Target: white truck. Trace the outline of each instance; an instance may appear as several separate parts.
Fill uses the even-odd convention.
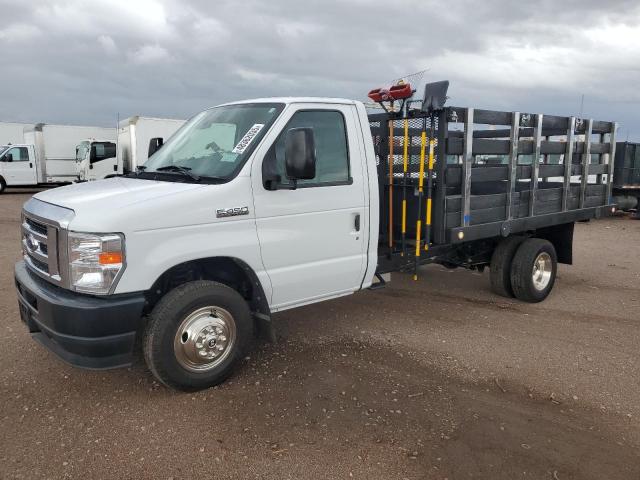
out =
[[[0,145],[17,144],[24,144],[24,132],[25,128],[33,127],[34,124],[11,122],[0,122]]]
[[[133,116],[119,122],[117,133],[117,138],[106,138],[85,142],[78,146],[77,157],[77,173],[79,181],[86,181],[103,179],[109,176],[126,174],[136,170],[137,166],[143,164],[147,159],[150,153],[158,149],[162,144],[164,140],[169,138],[184,124],[185,120],[158,118],[139,116]],[[114,131],[111,136],[116,135]]]
[[[23,186],[56,185],[74,182],[77,178],[76,167],[76,146],[84,139],[102,135],[111,130],[101,127],[58,125],[40,123],[24,128],[22,141],[15,144],[0,146],[0,193],[8,186]]]
[[[16,265],[15,276],[21,316],[34,338],[72,365],[101,369],[131,364],[135,345],[141,344],[147,365],[160,382],[177,389],[196,390],[222,382],[246,353],[256,330],[270,325],[270,314],[384,285],[388,271],[409,271],[418,274],[417,266],[427,263],[481,270],[490,265],[493,291],[529,302],[542,301],[553,288],[558,262],[571,263],[573,222],[609,214],[614,210],[607,195],[608,184],[537,185],[538,176],[548,178],[563,168],[567,179],[584,165],[582,157],[601,156],[605,164],[589,164],[585,171],[609,172],[615,133],[614,123],[590,121],[578,125],[575,118],[444,107],[444,95],[436,102],[427,85],[426,102],[369,116],[361,102],[327,98],[272,98],[225,104],[197,114],[137,171],[125,176],[68,186],[38,193],[24,205],[22,223],[23,260]],[[566,151],[567,165],[518,165],[516,144],[524,154]],[[473,156],[504,152],[511,152],[509,165],[490,166],[473,163]],[[477,136],[488,123],[510,126],[507,140]],[[589,144],[573,140],[584,128],[602,136],[603,144]],[[561,128],[570,141],[552,141]]]

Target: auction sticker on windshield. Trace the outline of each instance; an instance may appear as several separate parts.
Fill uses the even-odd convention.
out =
[[[264,124],[254,124],[247,132],[231,152],[238,154],[242,154],[250,144],[264,126]]]

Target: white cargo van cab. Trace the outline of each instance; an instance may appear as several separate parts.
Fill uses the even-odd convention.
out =
[[[82,181],[86,181],[106,178],[107,176],[117,174],[118,172],[117,164],[116,145],[113,141],[92,139],[81,142],[76,148],[76,163],[78,180]]]
[[[34,185],[38,184],[37,165],[35,161],[35,153],[33,145],[6,145],[0,147],[0,193],[2,193],[7,186],[23,186]]]

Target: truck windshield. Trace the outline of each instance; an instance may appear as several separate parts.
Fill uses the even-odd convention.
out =
[[[284,104],[260,103],[240,104],[216,107],[198,114],[173,135],[168,142],[144,163],[144,176],[158,172],[167,175],[178,175],[186,170],[197,177],[227,180],[236,175],[250,154],[283,109]]]
[[[77,146],[76,151],[76,159],[77,161],[81,161],[85,159],[87,152],[88,151],[90,147],[89,148],[90,143],[87,141],[83,141]]]

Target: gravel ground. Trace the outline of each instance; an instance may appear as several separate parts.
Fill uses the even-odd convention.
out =
[[[13,264],[19,257],[19,210],[32,191],[10,192],[0,197],[0,415],[0,478],[253,478],[276,479],[336,478],[397,479],[640,479],[640,366],[637,351],[640,340],[640,223],[624,216],[576,225],[574,267],[561,266],[554,293],[542,304],[529,305],[495,296],[489,291],[488,274],[424,267],[419,283],[404,275],[394,275],[389,287],[278,314],[274,319],[279,336],[278,344],[261,344],[225,385],[195,394],[176,393],[157,384],[141,362],[131,368],[105,372],[84,371],[67,366],[31,340],[19,318],[12,277]]]

